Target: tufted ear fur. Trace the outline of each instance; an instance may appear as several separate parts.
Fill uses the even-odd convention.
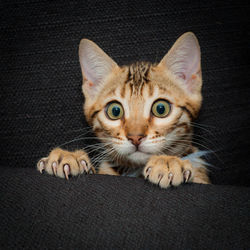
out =
[[[93,42],[87,39],[82,39],[79,46],[79,56],[81,68],[83,79],[83,92],[92,98],[94,97],[96,93],[100,91],[103,85],[104,80],[111,72],[115,67],[118,67],[116,63],[100,48]]]
[[[191,32],[187,32],[182,35],[175,43],[159,64],[159,65],[164,67],[172,73],[179,81],[184,89],[190,94],[195,94],[201,92],[202,80],[201,72],[200,51],[200,47],[197,39],[195,35]]]

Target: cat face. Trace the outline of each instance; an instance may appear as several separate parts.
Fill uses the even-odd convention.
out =
[[[79,50],[80,60],[83,77],[83,91],[85,98],[84,111],[89,124],[93,126],[93,130],[102,141],[105,142],[108,149],[113,160],[120,160],[123,164],[126,162],[136,165],[140,165],[145,164],[149,157],[154,154],[161,154],[176,155],[181,154],[187,150],[191,143],[192,130],[190,124],[191,120],[197,116],[201,103],[201,86],[202,84],[200,62],[200,51],[198,42],[194,34],[189,32],[180,37],[171,49],[164,57],[159,64],[154,64],[143,62],[138,62],[132,65],[119,67],[116,63],[95,44],[89,40],[83,39],[80,44]]]

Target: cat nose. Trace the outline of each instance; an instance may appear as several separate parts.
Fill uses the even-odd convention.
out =
[[[138,145],[142,142],[140,141],[146,136],[144,135],[127,135],[128,141],[129,139],[132,143],[133,144],[136,146],[140,146]]]

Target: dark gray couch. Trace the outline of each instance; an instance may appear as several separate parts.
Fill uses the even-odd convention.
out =
[[[0,14],[1,19],[0,60],[1,106],[0,155],[1,166],[0,197],[0,249],[208,249],[248,249],[250,245],[250,174],[249,161],[250,123],[249,32],[250,28],[249,15],[250,4],[245,1],[228,1],[222,4],[215,1],[143,1],[28,1],[5,1],[1,3]],[[70,141],[83,133],[87,125],[82,113],[81,76],[78,58],[78,43],[84,37],[93,40],[119,63],[123,64],[138,60],[159,61],[178,37],[186,31],[193,31],[198,37],[201,47],[204,85],[203,89],[204,101],[195,132],[202,149],[211,149],[215,151],[206,158],[212,165],[209,169],[213,185],[188,184],[164,190],[142,180],[134,178],[91,175],[72,178],[68,181],[39,173],[35,168],[37,160],[47,154],[54,147]],[[90,138],[72,142],[64,145],[65,149],[81,148],[93,142]]]

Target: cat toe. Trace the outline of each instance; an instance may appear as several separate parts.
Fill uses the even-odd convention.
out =
[[[79,164],[81,173],[89,174],[93,174],[94,173],[92,169],[91,164],[89,164],[85,159],[84,161],[83,159],[79,161]]]
[[[79,169],[80,167],[80,173],[82,174],[83,173],[88,174],[90,169],[89,165],[86,160],[82,159],[78,159]]]
[[[84,151],[80,150],[76,151],[75,153],[80,170],[81,174],[82,173],[90,174],[95,172],[91,164],[90,160],[88,156]]]

